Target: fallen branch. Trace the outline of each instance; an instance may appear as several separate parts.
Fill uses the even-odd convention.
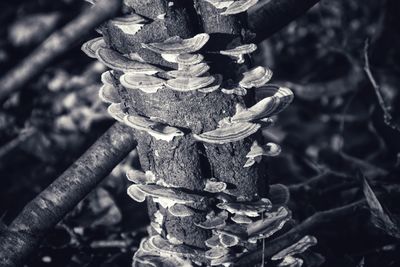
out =
[[[101,0],[88,11],[82,14],[74,20],[69,23],[60,30],[51,35],[37,48],[26,58],[19,64],[11,70],[3,77],[0,80],[0,103],[4,101],[9,95],[15,91],[22,89],[29,81],[39,74],[57,57],[61,55],[70,49],[72,45],[91,30],[107,19],[114,16],[119,9],[121,0]]]
[[[324,223],[333,221],[334,220],[354,213],[356,209],[361,207],[366,204],[366,200],[364,199],[341,207],[319,212],[316,213],[281,236],[269,242],[264,250],[260,249],[249,254],[243,255],[235,264],[235,266],[254,266],[255,263],[261,262],[263,256],[269,258],[278,252],[296,242],[305,235],[310,233],[314,229],[318,226]]]
[[[38,244],[44,235],[52,228],[88,194],[103,178],[107,176],[118,163],[135,147],[135,143],[132,130],[126,126],[116,123],[102,136],[71,166],[60,176],[34,199],[29,203],[25,207],[22,211],[14,220],[9,227],[2,231],[0,242],[0,266],[7,267],[21,265],[32,252],[37,248]]]
[[[285,26],[308,11],[310,8],[321,0],[281,0],[277,1],[273,0],[271,1],[265,1],[256,6],[249,11],[249,27],[252,32],[256,33],[256,42],[260,42],[280,30]]]

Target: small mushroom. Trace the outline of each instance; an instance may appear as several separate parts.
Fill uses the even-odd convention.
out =
[[[169,76],[176,78],[182,77],[187,78],[194,77],[198,77],[204,75],[210,68],[210,66],[206,63],[201,63],[193,65],[192,65],[182,69],[177,70],[173,70],[166,72]]]
[[[225,203],[218,203],[217,206],[219,208],[227,211],[233,214],[246,215],[244,216],[255,217],[261,215],[259,214],[267,210],[271,209],[272,204],[271,203],[268,199],[264,198],[261,199],[253,202],[247,202]]]
[[[156,92],[164,87],[164,80],[160,78],[151,75],[132,73],[127,73],[121,76],[120,77],[120,81],[123,86],[128,89],[138,89],[146,93],[154,93]]]
[[[286,207],[280,206],[277,211],[266,213],[266,218],[264,218],[247,225],[247,231],[249,238],[250,242],[263,238],[267,238],[271,236],[278,231],[284,226],[287,221],[291,219],[291,215],[290,211],[285,208]]]
[[[159,123],[151,121],[150,119],[137,115],[124,115],[123,122],[127,125],[133,128],[138,130],[145,131],[156,139],[159,140],[163,140],[168,142],[172,141],[174,137],[182,136],[185,134],[177,128]]]
[[[138,170],[132,169],[126,173],[128,180],[137,184],[153,184],[156,182],[156,178],[154,174],[150,171],[143,172]]]
[[[235,88],[227,89],[225,88],[221,89],[222,93],[230,95],[234,94],[236,95],[243,96],[247,94],[247,90],[241,87],[233,87]]]
[[[202,222],[198,223],[195,222],[194,224],[199,227],[205,229],[214,229],[222,227],[226,225],[226,221],[228,218],[228,213],[224,211],[223,211],[216,215],[214,212],[209,213],[206,217],[206,220]]]
[[[233,4],[235,0],[204,0],[207,2],[213,5],[215,8],[220,9],[226,8]]]
[[[282,184],[271,184],[269,188],[269,198],[274,205],[285,205],[289,202],[290,198],[290,192],[287,186],[286,186]]]
[[[215,247],[214,247],[209,250],[208,249],[205,253],[205,257],[208,259],[218,259],[229,253],[229,250],[227,248],[219,246]]]
[[[103,102],[112,104],[113,103],[120,103],[121,101],[121,99],[118,93],[118,91],[114,86],[106,84],[105,84],[100,88],[99,93],[99,97]]]
[[[221,181],[218,181],[214,178],[210,178],[212,179],[207,179],[206,182],[204,190],[205,191],[212,193],[218,193],[223,191],[226,189],[227,185],[226,183]]]
[[[187,66],[199,64],[200,63],[204,60],[204,56],[200,54],[179,54],[176,58],[176,62],[181,65]]]
[[[120,103],[112,103],[107,109],[108,112],[111,117],[120,122],[124,122],[124,116],[126,116],[126,114],[123,110],[122,108],[122,104]]]
[[[230,5],[229,5],[225,11],[220,14],[223,15],[231,15],[238,14],[244,12],[245,12],[251,7],[258,3],[258,0],[236,0]]]
[[[176,204],[168,208],[168,210],[173,216],[178,217],[186,217],[193,216],[194,214],[193,210],[186,206],[182,204]]]
[[[278,265],[278,267],[300,267],[302,266],[304,262],[303,259],[290,256],[286,256]]]
[[[134,185],[129,186],[127,190],[127,194],[133,199],[138,202],[144,202],[146,196],[144,192],[139,189],[137,185],[133,184]]]
[[[245,164],[244,167],[248,167],[252,166],[255,162],[260,162],[262,156],[271,156],[271,157],[279,155],[281,151],[281,149],[279,145],[272,143],[268,143],[262,146],[260,146],[256,140],[255,140],[252,145],[249,152],[246,156],[248,159]]]
[[[148,196],[155,198],[154,201],[158,201],[157,199],[165,200],[169,200],[171,204],[175,205],[176,204],[189,204],[203,201],[204,197],[190,193],[186,193],[181,190],[173,188],[167,188],[157,185],[150,184],[146,185],[135,185]],[[167,206],[170,207],[172,206]]]
[[[206,87],[210,85],[215,81],[215,77],[213,76],[206,76],[204,77],[181,77],[173,79],[167,80],[165,83],[166,86],[171,89],[176,91],[185,92],[192,91]]]
[[[239,245],[239,238],[237,236],[224,233],[219,235],[220,242],[223,246],[229,248],[227,247],[232,247],[237,245],[238,243]]]
[[[156,43],[142,44],[143,47],[148,49],[156,53],[161,54],[184,54],[191,53],[195,52],[199,50],[206,44],[209,39],[209,35],[206,33],[201,33],[191,38],[183,39],[177,36],[168,39],[161,43]]]
[[[97,59],[108,67],[114,70],[118,70],[124,72],[129,72],[147,74],[154,74],[163,70],[150,64],[131,59],[111,49],[105,48],[99,48],[96,52]]]
[[[236,111],[235,115],[231,118],[231,122],[248,121],[252,121],[262,119],[279,113],[290,104],[293,99],[293,93],[287,88],[279,87],[272,96],[266,97],[261,100],[250,108],[244,108],[238,104],[236,107]]]
[[[148,21],[143,17],[135,13],[122,17],[115,18],[109,21],[123,32],[127,34],[133,35],[137,33]]]
[[[271,95],[278,97],[280,99],[278,107],[274,110],[273,114],[277,114],[283,110],[292,102],[294,98],[294,94],[293,93],[289,88],[285,87],[281,87],[276,85],[270,84],[268,84],[258,89],[258,90],[262,90],[263,92],[267,92]]]
[[[190,256],[195,255],[201,254],[200,252],[195,249],[190,247],[183,244],[179,245],[176,245],[172,244],[167,240],[158,235],[154,235],[149,238],[149,241],[151,245],[157,249],[162,253],[173,255],[188,257],[192,257]]]
[[[103,84],[112,85],[113,85],[114,81],[114,79],[111,71],[106,71],[101,74],[101,81]]]
[[[231,216],[231,220],[239,224],[249,224],[253,222],[249,217],[243,215],[235,214],[232,218]]]
[[[219,235],[215,235],[217,234],[214,235],[210,238],[205,241],[205,245],[210,248],[213,248],[218,246],[222,246],[221,241],[220,243]]]
[[[206,93],[210,93],[215,91],[219,89],[221,84],[222,84],[223,80],[223,76],[220,74],[214,74],[216,75],[212,75],[215,77],[215,81],[206,87],[204,88],[198,89],[199,92]]]
[[[200,141],[213,144],[222,144],[231,142],[235,142],[243,139],[257,132],[260,128],[260,124],[253,123],[247,122],[239,122],[232,124],[228,125],[224,125],[214,130],[197,135],[198,134],[193,134],[194,139]]]
[[[270,69],[260,66],[259,66],[243,73],[243,77],[239,84],[242,87],[248,89],[255,87],[257,88],[262,86],[266,84],[271,78],[273,73]]]
[[[241,45],[232,49],[220,51],[220,54],[230,56],[236,58],[236,62],[239,64],[245,63],[244,62],[244,55],[247,54],[253,53],[257,48],[258,47],[254,44],[253,43],[249,44]]]
[[[81,46],[81,50],[88,56],[92,58],[96,58],[96,51],[100,49],[101,48],[106,48],[107,46],[103,38],[104,37],[97,37],[86,42]]]
[[[301,239],[294,244],[286,248],[274,255],[271,259],[273,260],[277,260],[282,259],[288,256],[291,256],[302,253],[308,249],[308,248],[317,244],[317,240],[314,236],[306,235]]]

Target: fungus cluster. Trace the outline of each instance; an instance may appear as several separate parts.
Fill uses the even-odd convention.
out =
[[[87,42],[81,48],[90,57],[96,58],[112,70],[102,73],[101,80],[103,84],[99,91],[99,97],[109,105],[108,112],[114,119],[131,127],[137,131],[144,132],[161,142],[170,142],[185,136],[199,142],[218,145],[240,141],[256,133],[259,129],[271,126],[273,122],[272,117],[287,107],[293,99],[293,92],[288,88],[267,84],[272,76],[272,71],[265,67],[260,66],[243,72],[239,79],[225,81],[223,76],[212,72],[205,56],[207,52],[216,53],[229,58],[236,64],[244,64],[247,55],[257,50],[256,44],[244,44],[228,49],[216,51],[202,51],[211,37],[205,33],[200,33],[191,38],[171,37],[162,42],[152,43],[142,43],[141,47],[156,54],[174,68],[160,67],[146,62],[136,53],[122,54],[109,46],[101,36]],[[257,249],[260,240],[267,239],[280,231],[291,218],[291,213],[285,206],[289,199],[289,191],[284,185],[271,185],[269,197],[249,201],[233,195],[228,183],[221,181],[216,176],[204,180],[204,188],[200,192],[176,187],[167,183],[150,171],[130,170],[126,175],[131,184],[126,191],[134,201],[143,202],[149,197],[164,210],[153,213],[150,228],[150,237],[143,239],[134,257],[133,266],[230,266],[240,256]],[[242,96],[246,95],[248,90],[257,90],[259,87],[271,94],[249,108],[237,103],[236,113],[220,120],[216,129],[196,134],[139,114],[127,113],[120,95],[120,90],[137,90],[145,94],[157,94],[164,90],[169,90],[177,94],[222,94]],[[205,213],[205,220],[193,222],[195,226],[208,232],[210,237],[204,242],[205,249],[185,245],[184,241],[165,231],[165,214],[182,219],[193,216],[200,211]],[[316,239],[311,236],[306,236],[298,242],[274,255],[271,260],[278,261],[280,266],[301,266],[302,260],[297,255],[316,243]],[[260,162],[263,156],[277,156],[280,152],[279,145],[272,143],[260,144],[255,140],[244,159],[243,168],[250,168],[255,164]],[[136,35],[149,20],[133,13],[127,16],[113,19],[110,23],[127,35]],[[244,12],[250,7],[257,3],[257,0],[202,0],[210,3],[219,9],[224,9],[222,15],[230,15]],[[211,206],[205,201],[211,199]]]

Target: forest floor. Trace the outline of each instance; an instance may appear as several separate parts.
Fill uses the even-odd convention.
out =
[[[305,15],[262,43],[254,57],[255,63],[270,67],[274,72],[273,83],[285,84],[294,89],[296,97],[292,105],[280,114],[275,126],[263,133],[266,139],[279,143],[282,147],[282,155],[268,160],[271,182],[284,184],[289,187],[291,194],[290,207],[296,220],[301,222],[317,212],[342,206],[366,197],[369,205],[350,216],[321,224],[310,233],[318,237],[319,243],[313,250],[325,257],[324,267],[400,266],[400,230],[399,183],[400,154],[399,107],[394,104],[399,102],[399,53],[395,47],[400,41],[399,36],[395,35],[389,40],[382,37],[388,12],[384,1],[323,0]],[[11,95],[0,110],[0,215],[4,223],[9,223],[30,199],[39,193],[83,153],[114,121],[106,114],[106,107],[98,98],[97,92],[100,85],[100,74],[106,69],[104,65],[86,57],[80,49],[80,43],[97,36],[94,30],[47,69],[22,91]],[[25,266],[54,266],[61,267],[84,266],[130,266],[132,256],[145,232],[148,222],[145,205],[133,201],[126,195],[127,181],[124,173],[132,166],[140,166],[134,150],[119,166],[50,233],[37,252]],[[3,74],[27,55],[50,34],[72,19],[89,5],[83,1],[77,0],[52,1],[48,0],[0,2],[0,74]],[[371,78],[364,71],[366,54],[370,55]],[[368,188],[368,184],[378,197],[380,204]],[[377,91],[382,97],[383,103],[378,102]],[[374,89],[373,78],[378,82]],[[385,121],[383,109],[387,112]]]

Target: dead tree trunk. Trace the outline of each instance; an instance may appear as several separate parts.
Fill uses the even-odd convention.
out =
[[[249,72],[251,62],[247,55],[253,51],[254,44],[250,44],[245,12],[249,6],[241,6],[245,1],[241,1],[234,15],[229,16],[206,1],[170,1],[162,0],[150,1],[128,0],[124,2],[125,17],[111,20],[99,28],[106,43],[95,46],[96,41],[88,42],[84,48],[88,54],[96,57],[114,71],[104,75],[108,77],[108,90],[118,89],[118,96],[111,100],[111,115],[136,129],[135,135],[139,157],[143,172],[134,171],[128,174],[128,178],[135,183],[127,191],[135,200],[142,201],[146,197],[152,222],[149,230],[150,238],[144,240],[134,258],[134,266],[145,266],[150,262],[158,266],[181,266],[194,263],[206,265],[232,264],[237,256],[260,245],[257,241],[278,231],[291,216],[287,209],[274,207],[268,199],[268,185],[265,164],[260,164],[263,155],[272,155],[280,149],[273,145],[261,146],[262,139],[259,128],[271,124],[270,116],[279,112],[291,102],[292,94],[287,88],[269,87],[273,95],[255,105],[254,88],[264,86],[272,74],[267,68],[260,67]],[[185,59],[196,56],[201,59],[189,66],[178,59],[181,54]],[[191,75],[194,67],[206,67],[208,71]],[[263,220],[265,210],[271,211],[268,221]],[[156,83],[163,78],[162,84],[154,89],[153,79]],[[214,79],[203,86],[198,84],[208,79]],[[133,28],[125,28],[127,20]],[[195,39],[185,39],[195,35]]]

